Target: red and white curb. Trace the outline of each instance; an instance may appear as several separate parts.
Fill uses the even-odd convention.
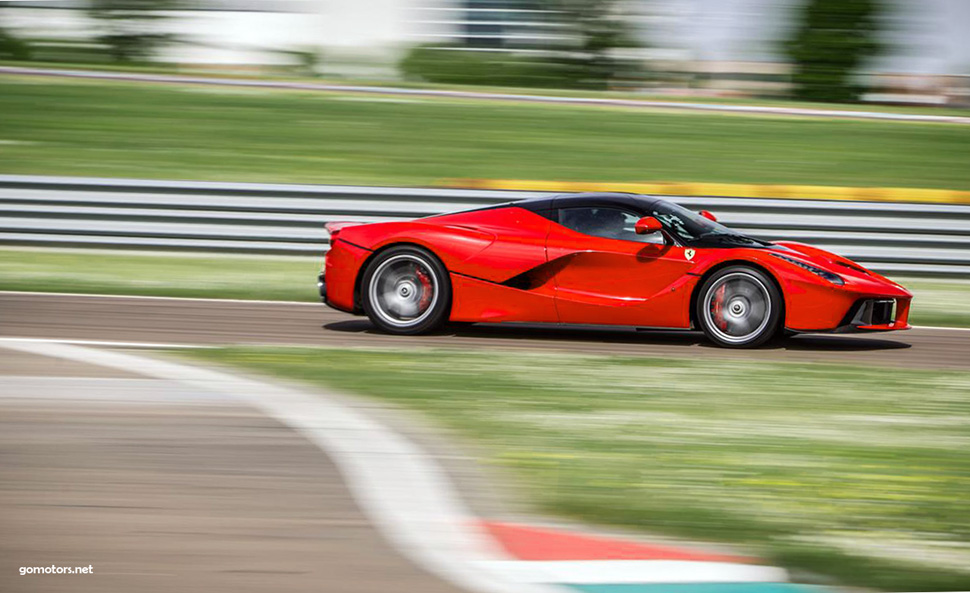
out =
[[[483,521],[482,526],[515,560],[489,561],[488,566],[507,575],[517,582],[531,583],[608,584],[685,583],[726,583],[787,582],[788,576],[784,569],[760,565],[752,558],[711,553],[575,533],[547,528]]]

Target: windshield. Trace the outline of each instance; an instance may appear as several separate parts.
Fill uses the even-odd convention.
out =
[[[674,203],[663,201],[656,201],[650,208],[650,213],[662,223],[666,230],[685,243],[689,244],[706,243],[738,243],[746,245],[763,245],[767,243],[746,236]]]

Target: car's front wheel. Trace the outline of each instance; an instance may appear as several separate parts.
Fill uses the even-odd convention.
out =
[[[415,246],[405,245],[390,248],[380,254],[366,266],[361,285],[361,298],[364,311],[373,323],[383,331],[396,334],[416,334],[428,332],[441,326],[448,316],[451,298],[451,287],[445,267],[431,252]]]
[[[697,301],[696,317],[705,335],[717,345],[734,348],[756,347],[770,340],[778,331],[782,313],[782,297],[774,282],[758,269],[744,265],[728,267],[718,271],[709,277],[702,286]]]

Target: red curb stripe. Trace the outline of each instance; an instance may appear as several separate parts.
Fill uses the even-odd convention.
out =
[[[595,536],[584,535],[557,530],[496,522],[482,521],[481,525],[510,555],[521,560],[537,561],[550,560],[675,560],[740,563],[750,564],[757,562],[751,558],[719,554],[713,554],[684,549]]]

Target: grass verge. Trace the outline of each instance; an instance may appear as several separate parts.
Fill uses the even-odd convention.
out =
[[[551,354],[511,354],[484,352],[245,348],[196,351],[191,356],[369,395],[419,410],[487,450],[487,462],[509,468],[539,509],[591,522],[748,545],[779,565],[836,579],[841,583],[894,590],[955,590],[970,587],[970,456],[970,373],[860,368],[833,365],[702,361]]]
[[[320,302],[315,283],[323,258],[239,256],[204,256],[143,253],[109,253],[98,251],[54,251],[27,249],[0,249],[0,290],[211,298],[223,298]]]
[[[459,91],[485,93],[590,98],[621,99],[693,103],[802,108],[819,110],[856,111],[945,116],[970,116],[970,109],[927,105],[910,105],[851,103],[827,103],[802,101],[783,98],[699,96],[627,91],[611,91],[470,85],[445,84],[398,80],[377,80],[366,78],[328,77],[312,77],[285,70],[260,72],[225,70],[176,64],[157,63],[133,65],[95,62],[79,63],[43,61],[32,62],[0,60],[0,66],[24,67],[40,69],[105,71],[193,76],[216,79],[227,78],[359,86]]]
[[[11,290],[194,297],[306,301],[318,302],[315,283],[321,262],[319,258],[231,256],[194,256],[159,254],[108,253],[97,251],[56,251],[29,249],[0,249],[0,290]],[[897,279],[916,293],[911,320],[914,324],[962,327],[970,327],[970,313],[964,305],[970,297],[970,282],[923,279]]]
[[[245,181],[427,185],[443,178],[552,179],[567,181],[604,181],[687,180],[705,182],[970,189],[970,129],[960,125],[789,118],[762,116],[650,111],[600,107],[488,102],[457,99],[376,96],[279,90],[0,76],[0,173]]]

